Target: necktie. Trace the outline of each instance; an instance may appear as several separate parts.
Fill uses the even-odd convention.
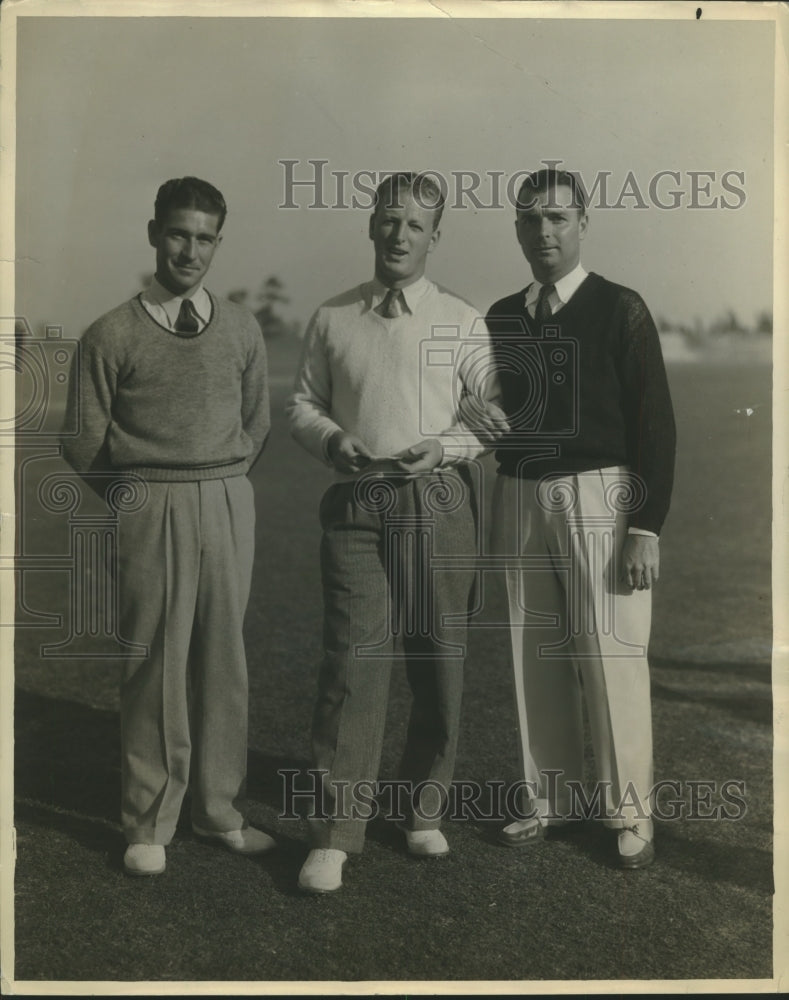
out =
[[[536,304],[535,315],[536,324],[540,328],[550,321],[552,314],[548,299],[551,293],[555,290],[554,285],[549,284],[541,286]]]
[[[402,292],[397,289],[389,289],[381,304],[381,314],[387,318],[394,318],[402,315]]]
[[[181,333],[194,334],[198,332],[199,328],[198,316],[190,299],[184,298],[181,305],[175,326],[175,331]]]

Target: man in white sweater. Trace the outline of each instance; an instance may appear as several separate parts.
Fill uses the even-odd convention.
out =
[[[323,304],[311,319],[288,413],[293,435],[311,454],[335,468],[337,479],[320,502],[325,651],[312,727],[313,764],[321,779],[321,799],[310,821],[311,850],[298,879],[304,891],[329,892],[340,888],[346,854],[363,850],[366,821],[371,815],[383,740],[390,671],[397,635],[401,640],[413,702],[399,776],[407,792],[398,803],[409,853],[423,857],[447,854],[448,845],[439,827],[453,773],[459,723],[468,607],[474,581],[473,556],[479,551],[475,490],[470,466],[484,450],[481,427],[496,428],[498,391],[486,326],[472,306],[424,278],[426,258],[439,242],[443,195],[428,175],[394,174],[379,186],[368,232],[375,248],[375,278]]]

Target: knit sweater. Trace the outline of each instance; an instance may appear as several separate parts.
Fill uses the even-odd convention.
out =
[[[262,333],[253,315],[241,306],[211,295],[212,316],[205,328],[196,335],[175,334],[156,323],[136,297],[105,314],[86,331],[80,343],[69,386],[68,426],[79,420],[79,437],[64,440],[64,456],[77,471],[122,471],[136,474],[147,480],[175,482],[222,478],[246,473],[262,449],[270,427],[266,355]]]
[[[641,478],[647,490],[643,505],[629,517],[629,525],[659,533],[670,504],[675,456],[675,423],[658,334],[645,303],[637,293],[590,272],[570,300],[556,312],[541,333],[525,308],[525,290],[494,303],[487,317],[502,388],[504,408],[512,430],[496,451],[501,474],[532,479],[624,465]]]
[[[316,457],[327,462],[327,440],[340,429],[361,439],[375,458],[387,460],[426,437],[438,437],[444,449],[444,466],[472,458],[484,451],[480,428],[473,432],[458,418],[461,401],[472,409],[501,398],[491,358],[489,334],[481,317],[468,303],[423,277],[403,290],[408,311],[394,318],[384,318],[376,310],[387,289],[377,281],[365,283],[323,304],[313,316],[306,334],[301,364],[287,409],[293,436]]]

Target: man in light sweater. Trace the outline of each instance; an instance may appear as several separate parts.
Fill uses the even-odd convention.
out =
[[[401,636],[413,702],[399,775],[409,791],[402,804],[406,845],[412,855],[442,856],[450,849],[439,827],[453,771],[459,725],[467,611],[474,578],[473,556],[479,551],[474,489],[468,464],[484,451],[482,443],[459,418],[459,411],[504,417],[493,405],[499,390],[492,370],[487,330],[474,308],[424,277],[426,258],[439,242],[443,196],[429,176],[406,173],[391,175],[379,186],[368,232],[375,249],[375,278],[323,304],[311,319],[288,413],[293,435],[315,458],[334,467],[337,478],[320,503],[325,656],[321,667],[312,728],[313,762],[322,779],[322,806],[310,820],[312,849],[299,875],[299,887],[312,893],[338,890],[348,852],[361,852],[381,755],[395,632]],[[442,559],[442,572],[430,569],[433,557]]]
[[[123,865],[130,875],[156,875],[165,870],[165,847],[173,837],[186,788],[191,787],[192,830],[199,836],[243,854],[265,852],[275,845],[269,835],[248,826],[243,812],[247,753],[247,675],[242,625],[250,588],[254,543],[254,496],[247,474],[264,446],[270,425],[265,344],[259,326],[249,311],[208,292],[202,284],[219,244],[227,207],[219,190],[203,180],[187,177],[168,181],[159,188],[147,236],[156,253],[156,274],[148,289],[98,319],[84,334],[69,390],[70,421],[80,419],[80,436],[64,442],[64,457],[91,482],[124,478],[140,500],[118,518],[118,565],[121,635],[147,648],[148,656],[125,662],[121,684],[122,822],[128,844]]]
[[[494,495],[493,525],[496,551],[512,559],[507,572],[515,688],[524,776],[532,798],[526,811],[500,832],[500,839],[511,847],[539,843],[549,825],[590,812],[618,831],[617,862],[622,868],[642,868],[654,859],[650,801],[652,762],[650,683],[647,656],[651,617],[651,589],[659,575],[659,533],[670,504],[676,430],[657,330],[640,295],[583,269],[579,258],[588,223],[584,192],[571,172],[542,169],[524,180],[516,207],[516,236],[536,281],[492,306],[487,317],[511,428],[498,447],[499,474]],[[583,789],[582,691],[586,701],[599,784],[591,796]]]

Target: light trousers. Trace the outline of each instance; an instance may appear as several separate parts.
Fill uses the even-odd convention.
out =
[[[322,784],[325,817],[315,816],[309,825],[312,845],[357,852],[363,848],[366,820],[363,809],[355,808],[359,781],[373,789],[380,767],[390,676],[396,637],[403,652],[413,700],[399,775],[413,794],[406,794],[403,814],[410,829],[438,828],[454,770],[460,716],[468,608],[475,572],[468,562],[477,549],[474,499],[468,473],[452,469],[409,480],[397,477],[335,484],[325,493],[320,510],[322,528],[321,566],[324,596],[324,654],[312,730],[314,768],[325,771]],[[456,556],[466,559],[461,567],[451,565]]]
[[[619,563],[626,532],[626,469],[615,467],[546,480],[539,489],[537,481],[499,475],[493,501],[493,550],[500,554],[520,559],[506,571],[514,684],[524,778],[532,795],[531,807],[543,817],[568,818],[598,793],[603,807],[597,815],[616,828],[648,815],[653,772],[650,683],[647,652],[651,622],[651,591],[632,590],[619,580]],[[586,702],[598,784],[580,800],[578,789],[582,788],[584,755],[582,695]]]
[[[246,476],[180,483],[148,483],[148,501],[137,511],[119,515],[119,579],[121,634],[148,647],[148,657],[126,661],[121,686],[122,821],[127,841],[167,845],[173,836],[186,789],[191,786],[193,823],[208,831],[224,832],[242,828],[247,755],[248,684],[242,625],[250,589],[254,544],[254,491]]]

